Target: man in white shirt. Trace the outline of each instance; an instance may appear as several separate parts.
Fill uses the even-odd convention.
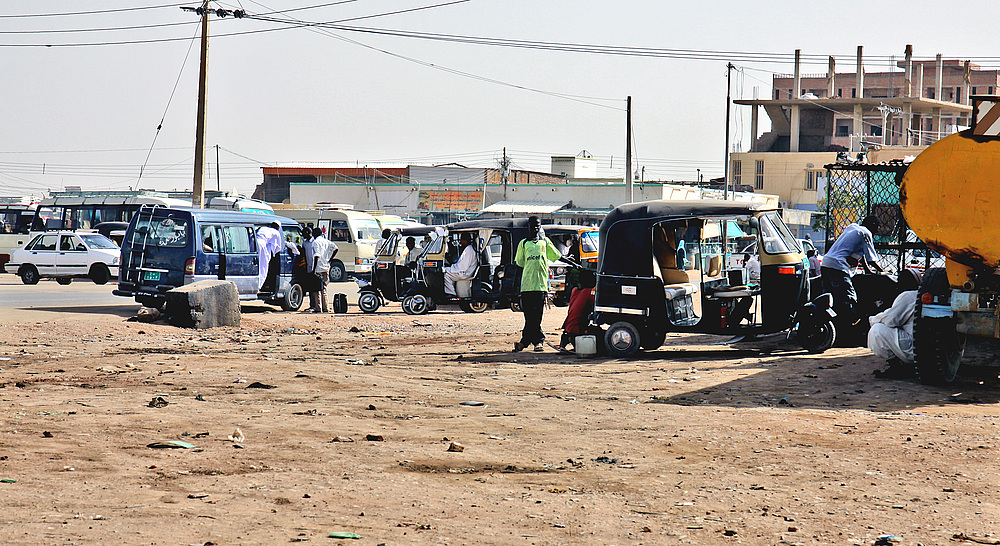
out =
[[[314,279],[315,275],[313,269],[314,264],[313,235],[313,229],[309,223],[303,230],[303,252],[305,260],[306,279],[304,284],[309,297],[309,307],[308,311],[311,312],[318,307],[318,293],[313,289],[319,283]]]
[[[747,278],[751,281],[760,281],[761,265],[758,257],[756,254],[748,255],[745,258],[745,267],[747,271]]]
[[[258,291],[262,290],[268,279],[269,270],[272,258],[279,255],[284,245],[278,228],[278,224],[274,223],[266,226],[261,226],[256,229],[256,240],[258,252]],[[268,288],[273,291],[273,286]]]
[[[906,377],[912,375],[915,358],[913,339],[913,333],[917,295],[921,276],[913,270],[905,269],[899,274],[898,285],[902,291],[896,298],[890,308],[869,318],[870,327],[867,338],[869,348],[875,355],[888,361],[890,367],[882,373],[884,377]]]
[[[319,278],[319,289],[318,293],[317,304],[312,311],[317,312],[328,313],[329,309],[326,288],[329,281],[330,262],[339,250],[336,244],[326,238],[320,228],[314,228],[313,251],[313,270]]]
[[[475,250],[471,244],[471,234],[466,232],[461,234],[459,243],[462,250],[459,260],[454,264],[445,268],[444,285],[444,290],[447,295],[456,295],[455,284],[456,280],[465,280],[472,279],[478,267],[478,260]]]

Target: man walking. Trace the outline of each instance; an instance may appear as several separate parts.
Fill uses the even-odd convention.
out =
[[[524,324],[520,341],[514,343],[514,351],[518,352],[530,345],[535,345],[535,352],[543,350],[544,334],[541,328],[545,299],[548,290],[549,276],[549,262],[559,259],[561,255],[553,243],[545,237],[538,216],[531,216],[528,220],[529,236],[518,244],[514,262],[523,269],[521,279],[520,291],[522,312],[524,316]]]

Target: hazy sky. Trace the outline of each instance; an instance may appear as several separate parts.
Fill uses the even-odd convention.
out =
[[[538,0],[344,0],[225,0],[212,6],[245,10],[250,18],[212,18],[209,68],[206,188],[216,187],[216,145],[220,146],[221,188],[250,192],[262,179],[261,166],[292,163],[429,164],[456,162],[472,167],[494,167],[505,146],[515,167],[548,172],[550,155],[573,155],[585,149],[598,158],[600,176],[623,176],[625,147],[625,96],[632,95],[635,165],[647,180],[693,180],[699,167],[707,178],[722,174],[727,60],[734,62],[733,98],[768,97],[772,73],[792,73],[793,51],[799,47],[812,63],[803,72],[826,73],[826,55],[836,55],[840,72],[853,72],[856,46],[864,45],[868,72],[888,70],[910,42],[917,58],[971,59],[986,68],[1000,68],[1000,4],[992,1],[960,2],[945,10],[940,2],[913,0],[906,2],[737,2]],[[192,181],[199,54],[198,16],[166,0],[7,0],[0,9],[0,195],[36,194],[74,184],[87,189],[189,189]],[[533,43],[533,47],[509,47],[398,36],[314,25],[306,27],[273,20],[334,24],[338,26]],[[733,148],[749,145],[749,118],[733,107]],[[605,55],[612,48],[634,48],[644,55]]]

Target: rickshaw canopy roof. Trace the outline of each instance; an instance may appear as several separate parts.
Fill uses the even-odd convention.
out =
[[[680,220],[702,218],[716,218],[730,216],[748,216],[767,207],[757,203],[713,200],[655,200],[622,205],[612,210],[604,219],[600,227],[599,273],[603,274],[648,276],[652,275],[652,228],[659,223]]]

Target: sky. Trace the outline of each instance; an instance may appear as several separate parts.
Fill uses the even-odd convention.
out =
[[[1000,3],[970,0],[945,11],[939,2],[921,0],[879,3],[844,0],[835,3],[642,0],[260,0],[224,0],[211,7],[245,11],[246,17],[210,18],[205,187],[249,193],[262,181],[261,167],[287,164],[426,165],[457,163],[470,167],[496,167],[505,148],[514,168],[549,172],[551,155],[575,155],[585,150],[599,159],[599,177],[622,177],[626,144],[626,97],[632,96],[633,166],[644,180],[694,180],[699,171],[707,178],[722,176],[725,155],[727,63],[732,61],[731,98],[769,97],[772,73],[791,74],[795,48],[803,51],[806,74],[826,73],[826,56],[835,55],[841,72],[854,72],[856,46],[864,46],[867,72],[890,70],[912,43],[915,59],[970,59],[988,69],[1000,69],[1000,35],[995,30]],[[35,0],[0,4],[0,196],[36,196],[72,185],[88,190],[191,189],[194,163],[200,28],[198,16],[170,0]],[[749,110],[733,106],[729,130],[733,152],[748,149]]]

